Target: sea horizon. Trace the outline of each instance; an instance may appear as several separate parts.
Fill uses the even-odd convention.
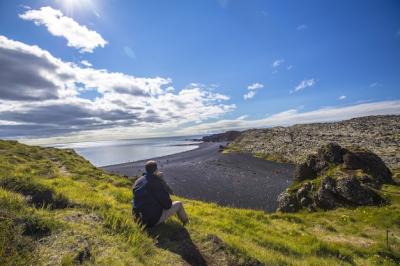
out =
[[[201,142],[199,141],[193,141],[193,139],[201,138],[201,136],[198,135],[194,136],[164,137],[141,138],[135,139],[102,140],[100,141],[92,141],[72,142],[40,145],[44,147],[51,147],[63,149],[73,149],[80,155],[89,161],[94,165],[98,167],[144,160],[178,153],[196,149]]]

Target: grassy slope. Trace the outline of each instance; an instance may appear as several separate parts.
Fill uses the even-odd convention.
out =
[[[193,257],[196,252],[212,265],[222,265],[232,262],[240,264],[259,262],[269,265],[377,265],[395,265],[400,262],[400,186],[387,186],[383,188],[391,204],[383,207],[365,207],[354,209],[342,209],[326,212],[287,214],[268,214],[258,211],[229,208],[202,202],[178,198],[184,202],[192,222],[185,231],[174,218],[162,226],[149,232],[143,231],[131,218],[131,181],[114,175],[106,174],[72,151],[28,146],[6,141],[0,141],[0,201],[0,265],[15,264],[23,265],[36,263],[43,264],[47,262],[66,265],[80,261],[87,264],[120,265],[178,265],[186,261],[193,262],[198,258]],[[29,204],[20,192],[28,194],[32,191],[52,196],[35,205]],[[386,231],[388,227],[390,248],[386,248]],[[224,244],[220,243],[209,235],[217,236]]]

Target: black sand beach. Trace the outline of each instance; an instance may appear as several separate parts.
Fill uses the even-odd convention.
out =
[[[294,166],[290,164],[284,164],[272,162],[256,158],[246,154],[223,154],[218,151],[218,148],[221,143],[201,143],[198,149],[153,159],[159,164],[159,168],[164,174],[164,178],[173,190],[176,195],[188,198],[217,203],[221,205],[243,208],[259,209],[267,211],[274,211],[277,206],[276,200],[279,193],[286,189],[291,182]],[[113,173],[130,176],[139,175],[144,172],[144,163],[148,160],[102,167],[105,170]]]

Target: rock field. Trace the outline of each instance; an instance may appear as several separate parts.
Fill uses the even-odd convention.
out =
[[[240,151],[262,156],[266,158],[278,158],[277,160],[298,164],[303,162],[306,158],[308,154],[316,153],[318,148],[328,143],[334,142],[345,148],[360,147],[363,149],[369,150],[381,157],[388,167],[392,169],[400,168],[400,115],[386,115],[384,116],[371,116],[356,118],[339,122],[325,123],[301,124],[288,127],[277,127],[265,129],[252,129],[244,131],[230,144],[230,147]]]

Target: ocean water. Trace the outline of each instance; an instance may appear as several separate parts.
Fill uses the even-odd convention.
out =
[[[103,166],[129,162],[148,159],[161,156],[169,155],[194,149],[198,147],[199,142],[190,141],[185,139],[197,137],[168,137],[166,138],[155,138],[141,139],[123,140],[107,141],[85,142],[48,145],[50,146],[60,148],[72,148],[79,154],[96,166]]]

